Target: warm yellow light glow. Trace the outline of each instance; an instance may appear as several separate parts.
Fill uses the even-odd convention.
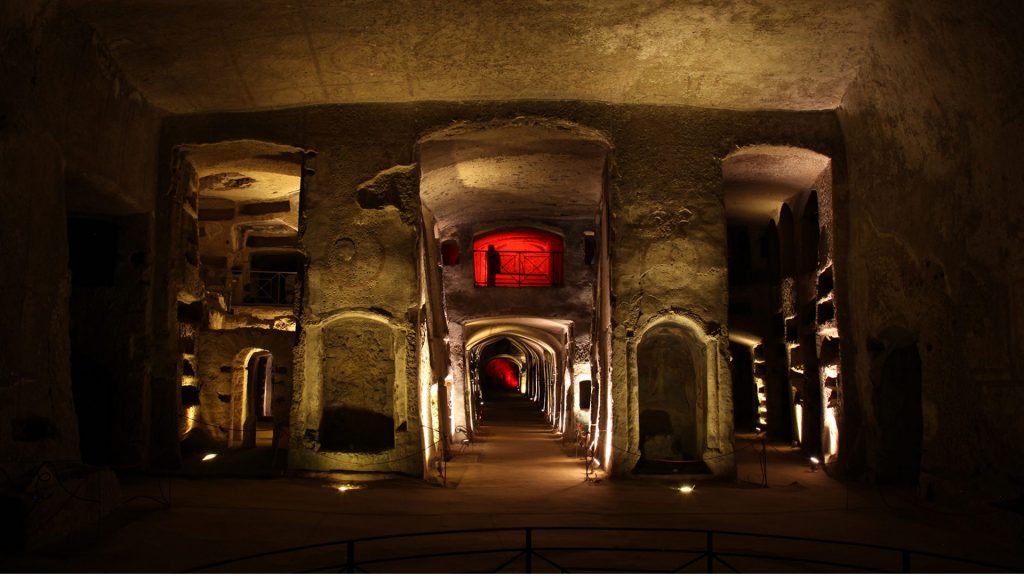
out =
[[[693,485],[683,485],[677,488],[680,493],[687,494],[694,492],[695,488]]]
[[[828,338],[839,338],[838,328],[834,326],[826,325],[819,326],[818,335]]]
[[[838,377],[838,366],[834,365],[828,365],[824,367],[824,373],[826,377],[834,379]]]
[[[337,491],[344,493],[350,491],[358,490],[361,489],[361,486],[350,484],[342,484],[335,487]]]
[[[838,452],[838,440],[839,432],[835,408],[829,407],[825,409],[824,422],[828,435],[828,440],[826,450],[826,462],[833,462]]]
[[[431,473],[429,465],[433,457],[433,453],[436,440],[434,435],[435,427],[439,427],[437,415],[437,385],[432,382],[433,373],[431,367],[429,345],[425,345],[429,339],[426,323],[422,323],[419,330],[419,339],[420,343],[418,356],[419,412],[422,435],[423,463],[424,474],[429,477]]]
[[[202,461],[206,462],[215,459],[218,455],[219,454],[213,453],[207,453],[202,459]]]
[[[809,458],[810,462],[815,465],[820,464],[820,460],[816,457],[813,456]]]
[[[794,412],[796,424],[797,440],[801,445],[803,442],[803,432],[802,428],[803,416],[802,411],[803,409],[801,404],[794,404]]]
[[[190,406],[185,409],[186,418],[185,425],[185,432],[187,433],[196,427],[196,423],[199,419],[199,415],[198,406]]]
[[[449,399],[447,418],[447,422],[449,429],[449,438],[454,437],[456,427],[455,420],[452,414],[450,401],[454,382],[454,376],[450,370],[445,377],[444,384],[446,391],[446,398]]]
[[[611,391],[611,386],[605,386],[606,390],[606,421],[604,434],[605,436],[604,461],[610,469],[611,466],[613,430],[613,422],[612,418],[614,407]],[[606,472],[612,472],[608,468]]]

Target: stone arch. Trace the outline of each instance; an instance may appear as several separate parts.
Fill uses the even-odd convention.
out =
[[[633,404],[632,417],[637,424],[637,432],[631,435],[630,444],[639,463],[667,463],[673,468],[688,468],[702,462],[708,449],[717,443],[717,434],[709,430],[709,414],[717,414],[718,376],[717,346],[701,327],[686,315],[668,314],[657,318],[648,323],[629,343]]]
[[[257,416],[252,390],[250,384],[249,364],[253,357],[260,354],[271,355],[270,351],[256,347],[247,347],[238,352],[234,357],[232,363],[232,374],[230,418],[228,432],[228,446],[247,448],[255,446],[255,428]]]
[[[873,411],[878,440],[877,445],[876,480],[883,484],[916,485],[919,479],[923,448],[922,363],[915,335],[903,328],[891,327],[882,331],[877,338],[869,340],[871,355],[870,374],[872,386]]]
[[[321,451],[330,452],[378,453],[395,448],[396,423],[400,419],[395,408],[400,395],[396,389],[404,371],[405,358],[401,351],[406,343],[386,319],[370,314],[345,314],[331,319],[322,326],[321,355],[318,362],[320,370],[320,398],[318,430],[318,439]]]

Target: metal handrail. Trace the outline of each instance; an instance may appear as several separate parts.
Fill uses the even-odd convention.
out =
[[[680,528],[654,528],[571,526],[567,527],[534,527],[488,528],[405,533],[367,537],[305,545],[233,558],[195,568],[187,572],[204,572],[247,561],[300,552],[343,546],[345,551],[344,561],[302,569],[306,572],[343,569],[347,572],[366,571],[365,567],[387,563],[490,554],[511,554],[491,570],[497,573],[522,558],[524,573],[533,573],[535,558],[560,571],[616,571],[606,563],[590,566],[564,566],[551,558],[552,553],[566,552],[581,553],[616,552],[693,555],[672,572],[678,572],[704,560],[704,570],[710,574],[717,566],[739,572],[727,559],[749,559],[796,563],[849,570],[888,571],[871,564],[857,564],[835,560],[774,553],[756,553],[724,547],[721,539],[730,537],[799,543],[809,543],[846,547],[848,552],[860,549],[892,553],[891,564],[896,567],[892,572],[911,573],[914,558],[936,560],[971,568],[1005,572],[1019,572],[1020,568],[900,547],[827,539],[733,531]],[[375,542],[413,538],[423,540],[439,536],[490,534],[495,533],[521,533],[523,545],[517,546],[439,550],[427,553],[384,556],[377,555],[364,559],[359,558],[356,547]],[[600,532],[631,533],[653,533],[703,535],[704,547],[686,548],[617,545],[613,546],[563,546],[539,545],[534,534],[544,532],[572,532],[578,535]],[[640,571],[644,569],[631,565],[623,571]]]
[[[477,286],[519,287],[526,286],[541,286],[562,285],[562,263],[563,251],[517,250],[505,250],[495,251],[499,259],[497,270],[490,270],[489,264],[486,259],[491,252],[487,250],[474,250],[476,263],[479,267],[481,260],[487,265],[488,275],[488,282],[483,283],[477,282]],[[498,274],[507,278],[498,279]],[[490,282],[493,275],[494,284]]]
[[[246,287],[243,301],[245,305],[289,306],[293,305],[297,272],[291,271],[274,271],[253,270],[249,271],[249,283]]]

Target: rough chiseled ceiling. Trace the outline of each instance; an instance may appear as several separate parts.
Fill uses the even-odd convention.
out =
[[[441,229],[471,222],[504,221],[519,219],[568,219],[595,216],[603,189],[604,167],[608,144],[594,135],[564,126],[543,126],[526,124],[485,129],[458,129],[429,137],[420,143],[421,177],[421,199],[432,211]]]
[[[614,103],[665,104],[737,109],[833,109],[838,105],[879,23],[887,16],[886,0],[839,2],[828,0],[629,1],[625,0],[507,0],[491,2],[456,2],[441,0],[67,0],[77,15],[96,29],[130,80],[152,103],[172,113],[235,111],[331,103],[540,99],[605,101]]]

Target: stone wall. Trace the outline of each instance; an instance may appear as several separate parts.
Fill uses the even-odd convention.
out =
[[[8,536],[0,549],[36,548],[84,528],[92,528],[121,502],[117,480],[109,469],[81,465],[78,410],[87,410],[89,461],[137,467],[145,462],[148,429],[144,411],[149,380],[148,304],[151,273],[151,218],[160,116],[125,80],[92,30],[57,12],[57,3],[13,0],[0,6],[0,202],[0,314],[4,319],[0,347],[0,489],[6,503],[0,519],[0,531]],[[81,270],[73,283],[69,269],[68,215],[88,216],[116,229],[107,273],[111,282],[102,286],[83,286]],[[101,370],[75,370],[80,389],[73,394],[71,357],[79,369],[85,357]],[[105,390],[95,390],[82,374],[101,375]],[[57,482],[74,497],[65,496]]]
[[[5,429],[0,434],[0,449],[7,480],[45,460],[77,460],[79,456],[78,433],[70,383],[69,296],[67,214],[88,205],[90,212],[108,215],[143,214],[152,208],[156,167],[156,138],[160,116],[121,76],[93,31],[57,14],[53,3],[18,1],[4,3],[0,52],[0,74],[5,80],[0,96],[0,192],[4,208],[0,213],[0,285],[4,296],[0,306],[6,325],[0,339],[0,422]],[[131,389],[129,394],[107,400],[129,412],[140,413],[147,383],[145,313],[141,310],[127,325],[119,323],[108,330],[125,330],[128,361],[114,367],[118,379]],[[144,459],[145,424],[115,439],[119,462],[135,464]],[[149,233],[144,230],[139,257],[140,275],[132,288],[146,306]]]
[[[834,158],[843,150],[834,114],[822,112],[731,112],[672,107],[620,106],[578,102],[450,103],[333,106],[249,113],[184,116],[167,119],[163,136],[164,151],[178,144],[254,139],[300,147],[318,153],[307,165],[301,211],[300,245],[310,259],[297,353],[291,465],[296,467],[400,470],[418,474],[419,467],[397,462],[414,460],[419,444],[415,349],[421,291],[418,282],[418,207],[409,205],[402,186],[380,183],[415,173],[416,142],[425,135],[459,121],[488,121],[528,116],[564,119],[607,134],[614,148],[609,180],[611,316],[597,319],[614,327],[612,386],[615,439],[600,444],[620,451],[612,468],[618,473],[630,472],[629,454],[638,452],[635,407],[635,382],[627,379],[626,347],[639,329],[668,314],[691,319],[712,339],[716,391],[720,400],[709,420],[708,442],[714,439],[714,455],[731,453],[731,408],[727,362],[725,241],[725,214],[722,206],[720,160],[734,147],[761,143],[800,146]],[[356,316],[388,324],[395,335],[395,411],[408,417],[408,440],[396,432],[396,449],[376,455],[327,454],[317,451],[322,405],[324,328],[337,318]],[[730,474],[730,459],[723,455],[718,473]],[[396,429],[404,416],[395,416]]]
[[[1023,11],[1013,2],[987,2],[970,5],[954,2],[913,1],[892,6],[892,25],[881,31],[838,113],[846,139],[849,165],[849,197],[836,210],[848,219],[837,226],[838,273],[849,281],[835,291],[851,313],[840,324],[847,381],[845,403],[847,437],[843,445],[852,473],[875,477],[883,467],[871,381],[872,357],[882,360],[894,346],[884,335],[895,330],[913,335],[921,363],[923,428],[922,486],[936,495],[981,489],[994,496],[1011,494],[1024,473],[1024,424],[1018,413],[1024,397],[1024,254],[1018,249],[1024,242],[1024,196],[1020,192],[1024,179],[1019,140],[1024,127],[1020,104]]]

